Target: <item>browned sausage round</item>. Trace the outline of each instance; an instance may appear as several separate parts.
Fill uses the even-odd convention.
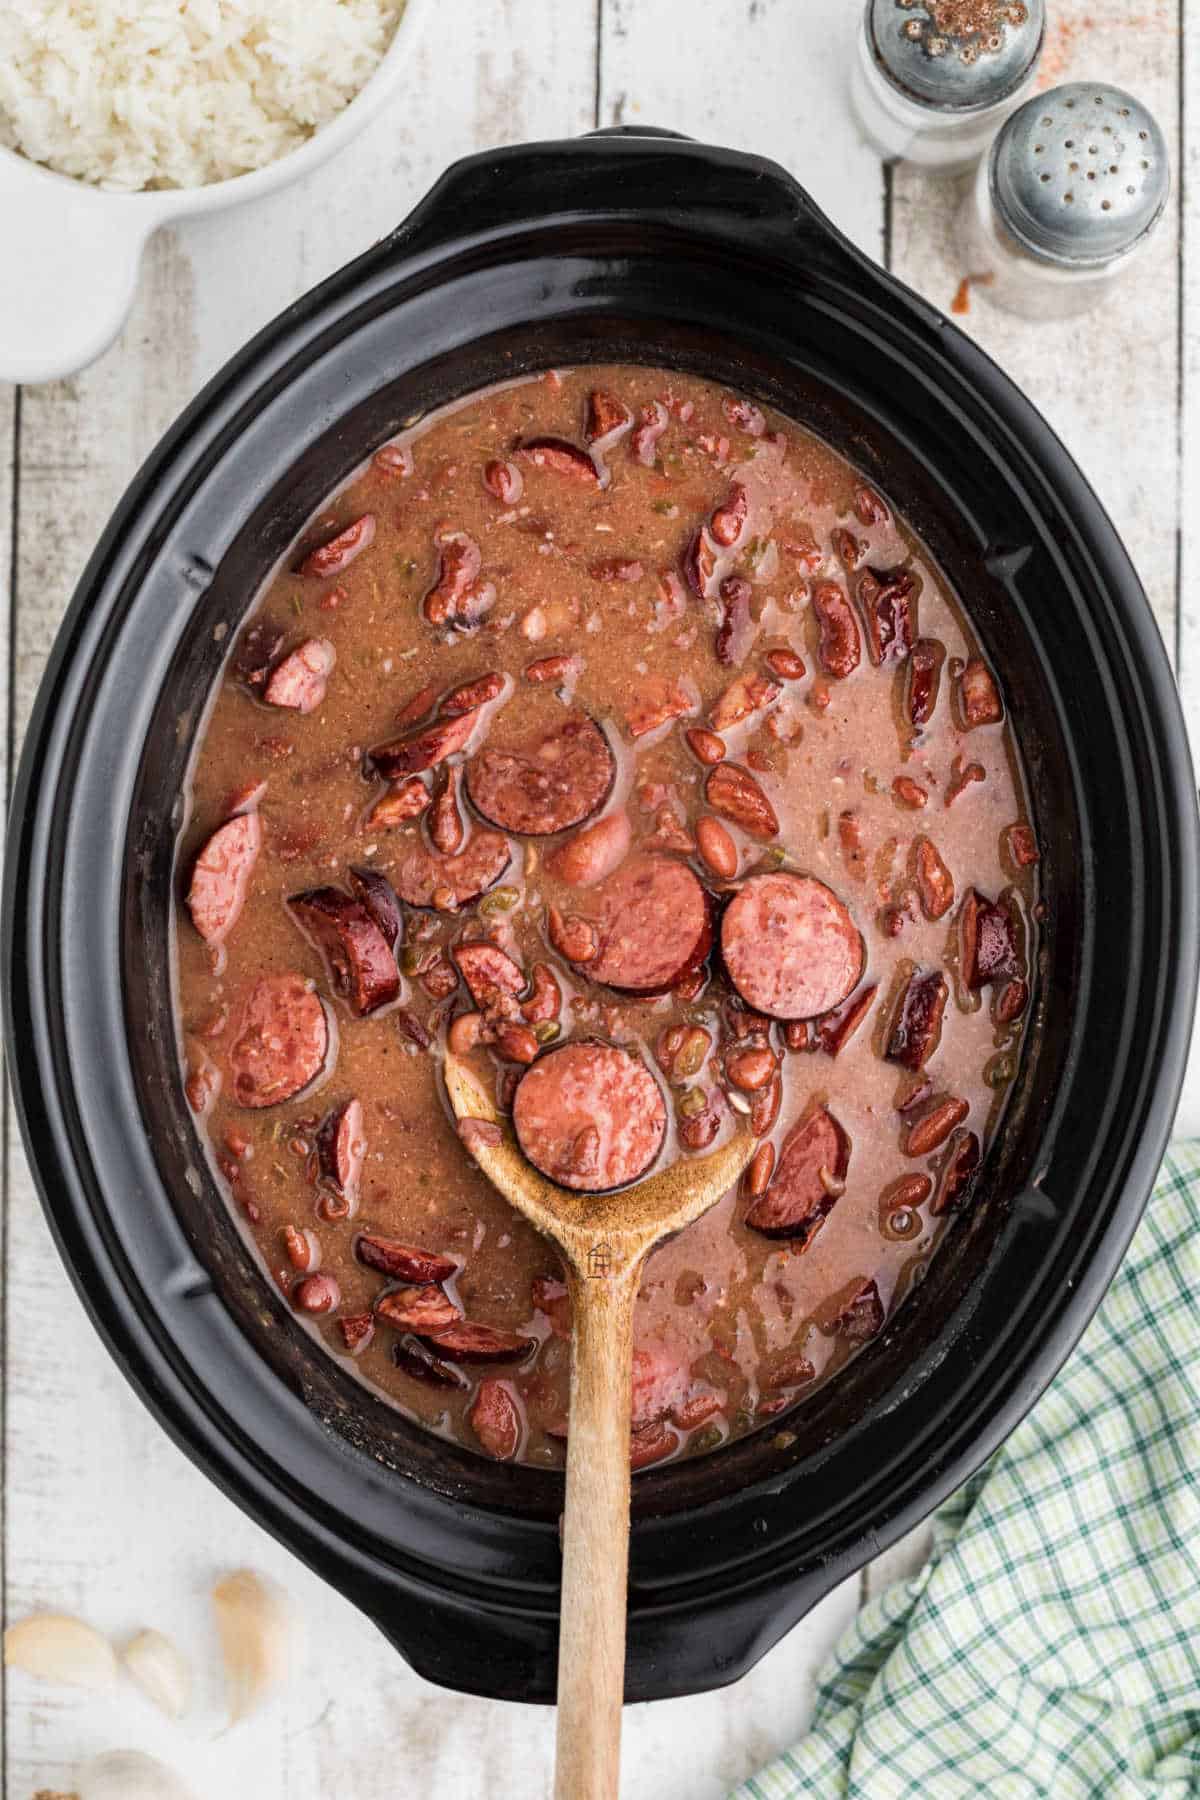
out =
[[[487,748],[467,763],[466,782],[469,797],[482,816],[501,828],[522,835],[548,835],[578,825],[598,811],[608,798],[616,775],[616,762],[602,731],[590,718],[577,713],[539,738],[517,749]]]
[[[794,1019],[814,1017],[838,1005],[857,984],[863,969],[863,942],[847,909],[830,889],[815,878],[779,872],[750,877],[726,909],[721,926],[721,950],[729,977],[748,1006],[771,1017]]]
[[[839,1122],[822,1106],[796,1125],[785,1140],[775,1173],[765,1193],[753,1203],[745,1216],[745,1223],[766,1236],[800,1238],[806,1246],[843,1192],[850,1154],[850,1142]]]
[[[334,887],[321,887],[290,897],[287,903],[295,921],[326,961],[334,988],[359,1016],[364,1016],[397,999],[401,982],[393,950],[370,912],[360,901]]]
[[[627,1051],[597,1042],[571,1043],[539,1059],[522,1078],[513,1101],[513,1124],[522,1153],[550,1179],[566,1188],[590,1192],[605,1192],[636,1180],[651,1166],[661,1149],[666,1127],[666,1107],[661,1091],[647,1068]]]
[[[356,896],[375,922],[394,954],[403,933],[403,917],[396,894],[387,879],[375,869],[353,867],[347,872]]]
[[[236,923],[244,904],[248,883],[262,845],[262,825],[257,813],[251,812],[230,819],[211,835],[196,860],[187,899],[194,925],[206,942],[215,946],[222,944]]]
[[[393,885],[402,900],[411,906],[450,912],[471,904],[495,884],[508,868],[511,858],[509,841],[496,832],[476,830],[462,851],[452,856],[444,856],[428,848],[419,837],[412,837],[390,871]]]
[[[476,1007],[493,1005],[504,996],[514,997],[522,992],[526,985],[525,974],[512,957],[492,943],[483,941],[457,945],[451,952]]]
[[[713,942],[709,900],[695,873],[685,864],[665,856],[633,856],[595,890],[592,915],[600,947],[586,969],[590,977],[608,986],[634,994],[651,995],[666,992],[703,963]]]
[[[351,1098],[328,1114],[319,1127],[316,1141],[319,1169],[322,1180],[335,1188],[352,1207],[356,1202],[367,1149],[362,1106],[358,1098]]]
[[[237,1034],[228,1053],[237,1103],[248,1108],[268,1107],[292,1098],[317,1078],[330,1058],[332,1038],[327,1012],[312,983],[296,972],[259,978],[245,1000]]]

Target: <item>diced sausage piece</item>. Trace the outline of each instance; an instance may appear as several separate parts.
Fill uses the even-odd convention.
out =
[[[376,526],[375,515],[366,513],[344,529],[324,545],[310,552],[299,565],[299,574],[306,576],[326,578],[342,573],[346,567],[374,541]]]
[[[466,746],[479,720],[479,710],[472,710],[454,717],[443,718],[370,751],[367,760],[386,779],[395,780],[436,766]]]
[[[1010,908],[990,902],[972,888],[967,891],[959,917],[960,969],[963,981],[974,992],[993,981],[1020,973],[1015,920]]]
[[[280,1104],[302,1091],[324,1070],[331,1048],[330,1024],[323,1003],[311,983],[297,973],[264,976],[257,981],[246,999],[229,1054],[235,1100],[242,1106],[255,1109]]]
[[[456,687],[442,699],[438,709],[441,717],[456,717],[472,712],[496,699],[503,691],[505,684],[505,677],[499,671],[491,671]]]
[[[1013,865],[1018,868],[1025,868],[1036,864],[1041,859],[1036,837],[1031,827],[1021,823],[1015,823],[1007,828],[1005,835],[1007,852]]]
[[[724,732],[756,712],[772,704],[782,691],[777,683],[754,672],[747,672],[734,680],[718,698],[711,712],[711,724],[714,732]]]
[[[854,1346],[862,1345],[878,1334],[884,1323],[884,1308],[875,1280],[864,1280],[831,1322],[830,1330],[843,1337]]]
[[[739,482],[731,485],[728,497],[723,504],[714,511],[710,520],[710,531],[717,544],[724,548],[735,546],[742,532],[748,513],[748,496],[746,488]]]
[[[374,466],[389,476],[404,480],[412,475],[415,466],[411,447],[395,443],[385,443],[376,451],[372,460]]]
[[[761,410],[750,402],[740,397],[726,396],[722,401],[722,407],[728,421],[735,429],[754,437],[761,437],[766,431],[766,419]]]
[[[784,1142],[772,1180],[765,1193],[748,1209],[744,1223],[766,1236],[798,1239],[806,1248],[844,1190],[850,1155],[850,1140],[838,1121],[822,1106],[792,1128]]]
[[[377,923],[363,904],[335,887],[322,887],[291,896],[287,904],[294,919],[325,960],[334,990],[362,1017],[397,999],[401,983],[394,953]]]
[[[481,579],[481,554],[478,544],[463,531],[440,530],[434,540],[440,556],[434,584],[424,598],[421,609],[427,621],[436,626],[447,625],[453,629],[464,631],[473,629],[495,602],[495,589],[493,583]]]
[[[617,765],[602,730],[584,714],[573,714],[540,737],[515,749],[487,748],[467,763],[466,786],[472,803],[485,819],[505,830],[524,835],[548,835],[578,825],[600,810],[612,789]]]
[[[922,909],[927,919],[934,921],[943,917],[953,904],[955,891],[952,874],[932,841],[924,836],[916,841],[914,852],[914,869]]]
[[[750,583],[740,576],[729,576],[722,581],[719,592],[722,609],[722,618],[715,637],[715,655],[724,666],[740,666],[749,652],[758,630],[751,609],[753,590]]]
[[[694,1385],[689,1368],[676,1353],[659,1343],[640,1343],[633,1352],[631,1392],[631,1424],[635,1431],[654,1423],[672,1413],[686,1402]]]
[[[973,658],[965,665],[959,678],[959,704],[964,725],[969,730],[980,726],[1002,722],[1004,710],[995,681],[986,665],[979,658]]]
[[[233,660],[233,666],[239,676],[251,687],[261,687],[266,680],[269,670],[279,656],[288,635],[283,626],[268,618],[260,618],[250,624],[239,638]]]
[[[408,1286],[382,1296],[376,1303],[376,1315],[397,1330],[425,1334],[435,1333],[455,1323],[461,1316],[460,1310],[438,1285]]]
[[[598,389],[591,392],[588,402],[585,430],[586,439],[592,443],[605,439],[632,424],[632,416],[627,407],[611,393]]]
[[[351,1355],[359,1355],[368,1348],[374,1336],[375,1324],[373,1315],[368,1313],[342,1317],[337,1323],[346,1349]]]
[[[981,1150],[978,1137],[972,1131],[960,1130],[952,1138],[939,1175],[938,1183],[930,1211],[935,1216],[940,1216],[958,1207],[967,1195],[979,1167]]]
[[[946,655],[945,647],[938,639],[920,638],[914,644],[909,658],[905,710],[911,724],[918,729],[929,723],[935,711],[939,693],[942,670]]]
[[[427,1334],[434,1352],[458,1362],[513,1361],[523,1359],[537,1346],[535,1340],[504,1329],[462,1321],[434,1334]]]
[[[507,839],[497,832],[476,830],[463,850],[454,856],[443,856],[428,848],[416,837],[391,868],[391,879],[400,898],[410,906],[452,912],[471,904],[494,886],[507,869],[511,860],[511,849]]]
[[[667,992],[703,963],[712,945],[710,904],[698,877],[685,864],[666,857],[646,855],[629,859],[595,891],[593,919],[598,939],[598,951],[586,966],[590,977],[622,992],[649,995]]]
[[[668,721],[696,713],[699,709],[699,698],[693,683],[671,676],[651,675],[640,679],[636,690],[625,710],[626,725],[631,737],[636,740],[665,725]]]
[[[270,674],[263,692],[263,698],[267,704],[308,714],[315,710],[325,698],[328,678],[337,659],[333,644],[328,639],[308,639],[282,659]]]
[[[916,974],[910,979],[902,996],[891,1028],[886,1051],[887,1058],[915,1072],[923,1068],[939,1042],[948,989],[944,975],[939,970],[928,974]]]
[[[320,1177],[353,1205],[357,1198],[367,1147],[362,1106],[357,1098],[351,1098],[326,1116],[318,1130],[316,1141]]]
[[[633,1431],[630,1438],[630,1469],[635,1472],[662,1461],[677,1450],[680,1440],[676,1432],[665,1422],[661,1421]]]
[[[495,459],[485,465],[482,478],[485,488],[506,506],[515,506],[522,496],[524,484],[522,475],[513,463]]]
[[[397,1368],[415,1379],[432,1386],[465,1391],[468,1385],[466,1377],[450,1363],[442,1359],[416,1337],[405,1334],[392,1347],[392,1359]]]
[[[591,922],[576,915],[563,916],[557,908],[549,907],[547,913],[547,935],[553,947],[569,961],[582,964],[592,962],[598,953],[598,932]]]
[[[558,981],[549,965],[540,962],[534,964],[531,976],[531,991],[529,997],[520,1004],[521,1015],[527,1024],[534,1025],[559,1018],[562,1004],[562,994]]]
[[[510,1461],[516,1457],[523,1433],[522,1418],[518,1401],[508,1386],[498,1379],[488,1378],[480,1383],[473,1403],[468,1413],[468,1421],[484,1449],[497,1460]]]
[[[560,438],[547,436],[525,440],[515,453],[536,468],[549,471],[587,485],[597,485],[600,480],[599,472],[591,456],[568,441]]]
[[[848,571],[856,570],[866,553],[867,545],[861,540],[848,527],[837,527],[831,534],[831,542],[835,553]]]
[[[750,877],[726,909],[721,924],[721,949],[727,973],[744,1002],[754,1010],[781,1019],[813,1018],[839,1006],[857,985],[864,967],[863,942],[847,908],[827,886],[815,878],[777,871]]]
[[[602,1193],[639,1179],[655,1161],[664,1140],[667,1114],[662,1092],[647,1068],[627,1051],[599,1043],[572,1043],[541,1057],[522,1078],[513,1101],[513,1124],[522,1153],[550,1180],[573,1190]]]
[[[915,604],[918,587],[917,577],[903,567],[884,570],[868,568],[858,581],[858,598],[867,621],[869,655],[876,666],[903,660],[912,649],[915,632]]]
[[[631,454],[644,466],[651,467],[655,464],[657,443],[667,428],[670,416],[667,409],[661,402],[654,401],[641,409],[640,422],[632,435],[630,442]]]
[[[372,868],[351,868],[348,873],[351,885],[357,898],[371,916],[394,955],[403,932],[403,917],[397,895],[386,877]]]
[[[861,659],[861,634],[851,605],[839,584],[827,581],[817,581],[812,588],[812,605],[820,630],[818,654],[821,665],[827,674],[836,679],[846,678],[858,665]]]
[[[224,942],[242,912],[250,878],[262,846],[262,825],[257,813],[246,813],[230,819],[210,836],[194,864],[187,902],[195,928],[207,943],[217,947]]]
[[[387,791],[374,805],[365,820],[365,829],[372,830],[393,828],[421,815],[431,804],[431,792],[419,776],[408,776]]]
[[[489,941],[457,945],[451,952],[476,1006],[484,1010],[494,1006],[501,996],[512,998],[521,993],[526,985],[523,971],[508,954]]]
[[[765,841],[778,835],[779,821],[774,809],[758,781],[746,770],[735,764],[722,762],[711,769],[705,784],[705,796],[713,811],[734,823],[750,835]]]
[[[873,985],[853,995],[836,1008],[825,1014],[816,1021],[816,1034],[818,1047],[832,1058],[836,1058],[844,1046],[856,1032],[870,1010],[877,992],[877,986]]]
[[[1002,1025],[1012,1023],[1024,1010],[1028,1002],[1029,993],[1028,984],[1024,979],[1017,977],[1006,982],[994,999],[993,1014],[995,1022]]]
[[[393,1278],[418,1285],[441,1284],[457,1272],[458,1264],[452,1257],[407,1245],[390,1238],[373,1234],[360,1234],[355,1241],[355,1253],[363,1265]]]
[[[630,848],[632,834],[628,814],[623,810],[618,810],[583,829],[550,851],[546,858],[546,869],[552,876],[572,886],[591,886],[609,876],[624,860]]]

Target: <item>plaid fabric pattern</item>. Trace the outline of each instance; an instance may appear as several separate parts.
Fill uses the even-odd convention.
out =
[[[994,1800],[1183,1800],[1200,1792],[1200,1142],[1174,1144],[1133,1245],[1097,1316],[1054,1384],[992,1460],[937,1512],[931,1558],[915,1578],[894,1585],[866,1607],[842,1639],[822,1677],[811,1735],[737,1790],[735,1800],[950,1800],[983,1794]]]

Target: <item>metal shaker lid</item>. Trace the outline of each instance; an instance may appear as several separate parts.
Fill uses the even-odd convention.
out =
[[[983,109],[1003,100],[1018,88],[1040,56],[1045,26],[1045,0],[868,0],[867,31],[876,62],[891,82],[916,102],[945,111],[964,112]]]
[[[1153,227],[1165,207],[1170,181],[1167,147],[1162,132],[1145,106],[1126,92],[1103,83],[1067,84],[1029,100],[1005,123],[992,148],[989,174],[993,203],[1000,220],[1025,248],[1040,259],[1071,267],[1099,267],[1128,251]]]

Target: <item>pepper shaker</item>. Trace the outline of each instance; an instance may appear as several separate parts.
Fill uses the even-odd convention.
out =
[[[1026,102],[1005,124],[978,170],[958,216],[958,244],[975,291],[1002,307],[1029,318],[1067,317],[1082,313],[1098,303],[1141,255],[1165,207],[1170,183],[1167,147],[1162,132],[1145,106],[1126,92],[1101,82],[1067,84]]]
[[[929,171],[956,172],[971,167],[1008,113],[1021,102],[1033,80],[1044,41],[1045,0],[866,0],[851,83],[851,103],[863,133],[884,158],[904,160]]]

